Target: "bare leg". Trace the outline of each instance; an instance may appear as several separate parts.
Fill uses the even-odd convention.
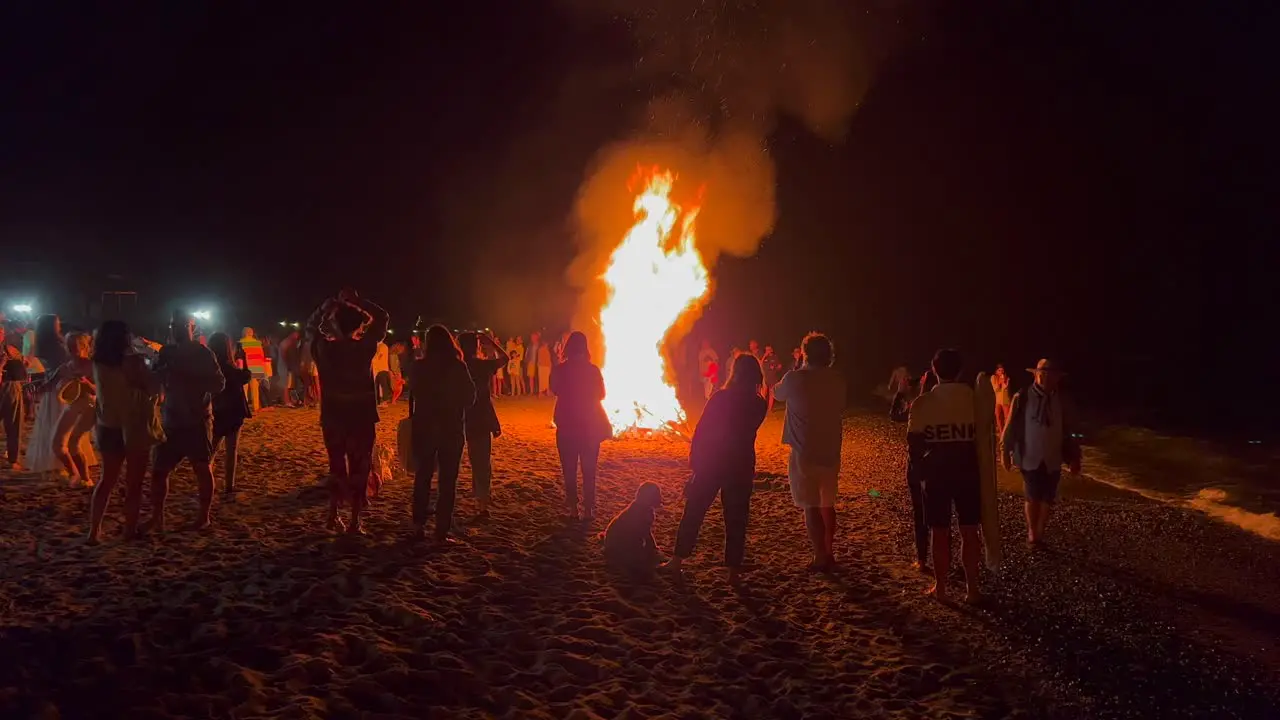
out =
[[[169,486],[168,480],[174,466],[164,466],[157,464],[153,469],[150,486],[151,510],[151,516],[147,522],[140,527],[140,532],[145,534],[165,532],[165,520],[164,515]]]
[[[967,589],[966,602],[973,603],[978,602],[981,598],[979,586],[979,576],[982,553],[982,548],[979,533],[979,526],[961,526],[960,530],[962,539],[962,560],[965,572]]]
[[[197,481],[199,504],[199,513],[195,529],[203,529],[211,525],[211,513],[215,482],[213,476],[211,463],[193,463],[193,470]]]
[[[238,453],[238,441],[240,429],[229,432],[225,439],[224,468],[224,493],[229,496],[235,493],[235,487]]]
[[[72,412],[63,412],[55,431],[52,443],[52,449],[55,457],[66,473],[71,477],[73,482],[80,477],[78,469],[69,451],[69,444],[76,419]],[[54,397],[48,397],[45,402],[58,402]]]
[[[90,525],[88,533],[88,540],[92,543],[98,542],[100,533],[102,520],[110,501],[110,496],[114,489],[125,461],[124,454],[104,454],[103,461],[103,473],[99,483],[95,488],[92,496],[90,510]]]
[[[829,565],[834,564],[835,560],[834,547],[834,543],[837,525],[836,509],[833,507],[823,507],[821,510],[823,518],[824,543],[827,559]]]
[[[78,450],[70,453],[71,460],[76,469],[76,473],[83,484],[91,486],[93,484],[87,460]],[[79,438],[72,438],[77,447],[79,443]]]
[[[935,586],[928,592],[944,603],[948,599],[947,592],[947,577],[950,567],[950,527],[944,528],[931,528],[931,537],[933,567]]]
[[[1037,525],[1036,526],[1037,512],[1033,501],[1028,500],[1024,502],[1024,514],[1026,522],[1027,532],[1027,542],[1032,543],[1036,542],[1038,538],[1036,531]]]
[[[813,552],[813,560],[810,569],[818,569],[826,567],[830,561],[827,551],[826,538],[827,536],[823,517],[822,508],[812,507],[804,509],[806,527]]]
[[[143,452],[129,455],[126,459],[125,481],[126,485],[125,508],[125,524],[124,535],[126,539],[131,539],[137,535],[142,501],[142,489],[149,459],[147,453]]]

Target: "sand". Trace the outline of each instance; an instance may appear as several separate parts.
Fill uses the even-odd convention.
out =
[[[596,532],[566,527],[548,401],[498,402],[505,433],[496,443],[492,522],[465,528],[459,545],[439,549],[406,540],[411,481],[398,470],[369,515],[366,537],[337,537],[322,530],[325,494],[315,488],[325,466],[315,411],[273,409],[250,421],[241,440],[240,498],[215,506],[215,528],[200,534],[181,530],[196,514],[190,471],[178,472],[170,498],[170,535],[129,544],[119,540],[119,503],[113,505],[101,547],[83,544],[88,493],[0,471],[3,567],[0,589],[0,717],[595,718],[741,718],[1270,717],[1280,712],[1274,688],[1280,661],[1270,623],[1280,617],[1274,545],[1189,512],[1130,496],[1078,490],[1061,514],[1060,541],[1048,554],[1031,554],[1019,544],[1018,496],[1001,498],[1010,557],[1002,578],[988,578],[992,605],[982,609],[942,607],[922,595],[929,582],[911,570],[900,430],[875,415],[852,416],[847,424],[842,494],[841,571],[827,576],[808,573],[801,521],[786,489],[778,412],[763,427],[748,553],[753,569],[740,589],[729,585],[720,566],[722,529],[718,507],[712,510],[684,581],[623,582],[604,571]],[[687,445],[660,439],[609,442],[602,453],[600,514],[606,518],[627,504],[640,481],[657,481],[667,495],[657,535],[669,548],[679,519]],[[379,439],[389,454],[402,407],[385,411]],[[468,470],[464,465],[458,518],[473,514]]]

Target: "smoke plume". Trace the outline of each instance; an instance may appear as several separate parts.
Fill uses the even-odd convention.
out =
[[[567,277],[583,293],[575,326],[585,329],[605,298],[598,279],[610,255],[634,219],[628,181],[639,167],[668,167],[677,174],[676,201],[699,199],[698,246],[709,268],[722,255],[750,257],[770,233],[776,218],[774,166],[767,141],[780,116],[789,116],[829,142],[839,142],[890,45],[891,9],[884,2],[874,7],[854,0],[563,0],[577,12],[624,19],[636,43],[635,79],[650,97],[645,114],[628,137],[602,149],[589,167],[574,210],[580,252]]]

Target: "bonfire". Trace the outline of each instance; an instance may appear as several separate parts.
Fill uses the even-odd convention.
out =
[[[600,311],[599,322],[604,348],[602,371],[606,389],[605,408],[616,436],[630,432],[654,433],[682,432],[686,419],[667,367],[664,346],[675,328],[685,328],[690,315],[700,309],[709,291],[708,272],[695,245],[696,206],[682,207],[670,198],[676,177],[670,172],[655,168],[637,174],[639,190],[634,203],[635,222],[612,254],[602,278],[608,287],[607,299]]]

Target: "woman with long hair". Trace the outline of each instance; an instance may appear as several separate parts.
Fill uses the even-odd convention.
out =
[[[425,538],[432,479],[438,468],[440,478],[435,523],[435,541],[448,542],[456,498],[457,482],[465,439],[465,414],[475,401],[475,389],[461,350],[449,329],[437,324],[426,329],[422,357],[414,361],[409,380],[409,398],[414,458],[416,467],[412,507],[415,535]]]
[[[722,502],[725,531],[725,564],[729,569],[730,582],[736,581],[744,559],[750,504],[755,474],[755,445],[757,433],[767,413],[764,377],[760,361],[751,353],[740,353],[733,358],[725,385],[711,396],[695,429],[690,452],[690,463],[693,473],[685,489],[686,503],[680,523],[673,557],[666,567],[678,571],[683,560],[692,554],[706,513],[718,494]]]
[[[245,389],[252,379],[252,371],[245,366],[247,361],[243,357],[237,362],[233,341],[226,333],[216,332],[208,338],[208,346],[217,361],[226,383],[222,391],[213,400],[213,445],[215,453],[225,440],[224,469],[224,496],[234,497],[239,434],[244,421],[252,415]]]
[[[53,314],[45,314],[38,317],[36,321],[34,347],[34,355],[38,358],[45,369],[46,373],[52,373],[63,365],[71,358],[63,336],[60,316]]]
[[[137,534],[142,496],[142,489],[154,440],[147,435],[146,428],[155,417],[155,387],[143,356],[133,351],[133,338],[126,324],[120,321],[105,321],[96,333],[92,358],[94,380],[97,391],[95,434],[103,463],[102,476],[94,491],[91,503],[88,541],[98,542],[102,521],[123,468],[125,472],[125,513],[124,536],[129,540]]]
[[[96,387],[93,382],[92,351],[92,337],[86,333],[76,332],[67,337],[66,345],[71,358],[57,370],[52,382],[54,388],[45,401],[59,404],[59,415],[52,439],[52,453],[73,487],[92,487],[93,483],[88,470],[98,462],[89,436],[95,424]]]
[[[565,489],[566,512],[570,520],[578,519],[579,505],[577,477],[579,464],[582,469],[582,518],[589,522],[595,516],[597,467],[601,443],[613,433],[602,405],[605,389],[600,368],[592,363],[585,335],[575,331],[569,335],[564,344],[560,364],[552,369],[549,386],[556,399],[553,418],[556,428],[556,439]]]

